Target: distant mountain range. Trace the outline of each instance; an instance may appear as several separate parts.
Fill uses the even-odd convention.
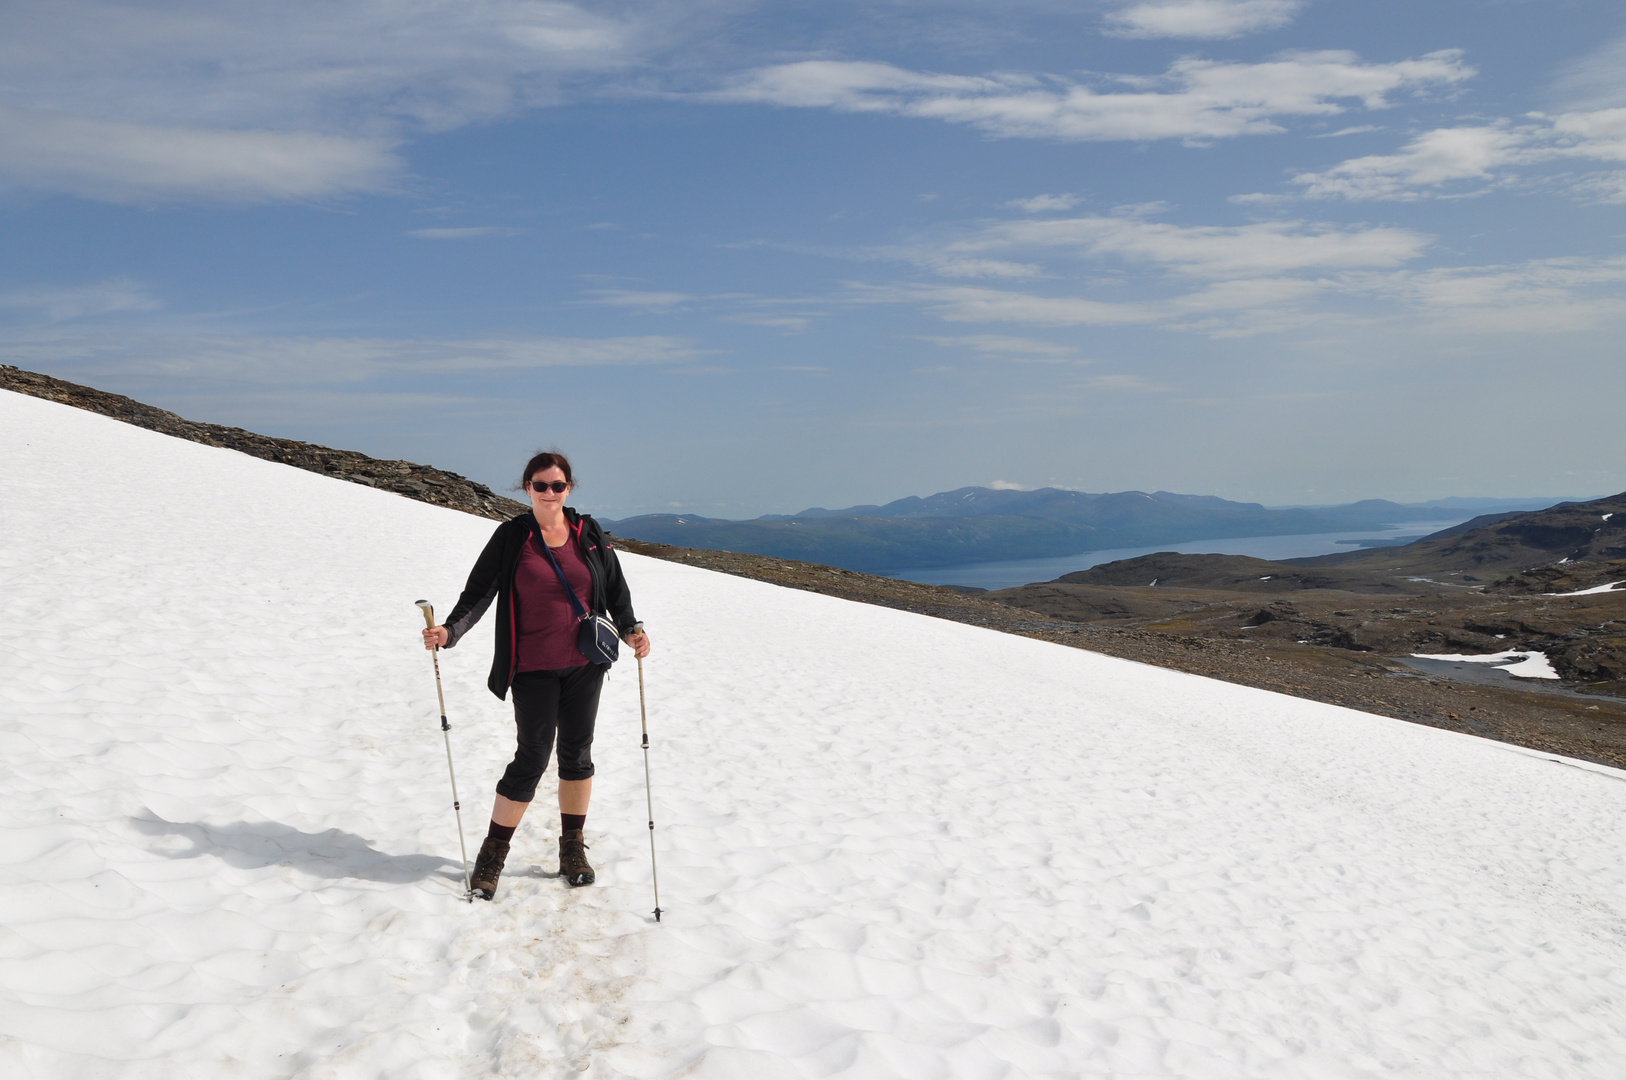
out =
[[[677,546],[773,556],[874,573],[981,562],[1065,556],[1090,551],[1242,536],[1295,535],[1374,529],[1447,517],[1542,509],[1562,499],[1493,500],[1451,498],[1409,505],[1373,499],[1339,506],[1272,508],[1207,496],[1157,492],[1088,493],[1055,488],[1022,491],[967,487],[934,495],[839,509],[812,508],[795,515],[768,515],[743,522],[682,514],[647,515],[603,523],[615,535]]]
[[[1567,502],[1539,511],[1485,515],[1406,545],[1276,561],[1234,555],[1161,552],[1105,564],[987,595],[1014,608],[1082,626],[1143,630],[1190,639],[1253,641],[1269,661],[1298,666],[1299,678],[1324,678],[1341,663],[1315,648],[1399,658],[1427,655],[1485,656],[1515,650],[1539,650],[1562,678],[1619,698],[1626,673],[1626,627],[1620,620],[1625,592],[1610,588],[1626,579],[1626,492],[1587,502]],[[1602,732],[1604,724],[1571,721],[1542,728],[1542,739],[1554,739],[1560,731]],[[1583,719],[1600,715],[1596,702],[1571,714]],[[1618,743],[1607,759],[1619,764],[1623,754]],[[1389,706],[1392,687],[1372,703]],[[1473,723],[1459,730],[1485,731]]]
[[[1561,499],[1447,499],[1411,504],[1372,500],[1337,506],[1271,508],[1206,496],[1134,492],[1095,494],[1052,488],[1022,491],[969,487],[925,497],[833,510],[815,507],[793,516],[768,515],[751,521],[718,520],[690,515],[654,515],[604,522],[616,535],[684,547],[773,556],[863,571],[886,571],[977,562],[1064,556],[1086,551],[1251,535],[1279,535],[1364,530],[1476,513],[1486,515],[1547,508]],[[506,519],[526,507],[462,476],[410,462],[374,459],[362,454],[193,421],[125,397],[7,365],[0,365],[0,388],[52,400],[180,438],[216,446],[498,520]],[[1331,557],[1359,559],[1368,552],[1350,552]],[[1461,529],[1494,523],[1479,519]]]

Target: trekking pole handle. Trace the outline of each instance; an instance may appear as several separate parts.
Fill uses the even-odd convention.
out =
[[[433,628],[434,624],[433,609],[432,605],[426,600],[420,600],[415,603],[423,613],[426,623],[426,628]]]

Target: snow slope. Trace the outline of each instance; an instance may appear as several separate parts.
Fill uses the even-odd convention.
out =
[[[1271,1077],[1618,1077],[1626,1074],[1626,782],[1621,772],[991,632],[628,556],[623,558],[657,650],[647,665],[664,922],[652,922],[634,667],[617,665],[599,716],[597,793],[587,830],[601,885],[572,891],[552,875],[555,822],[544,801],[522,828],[497,902],[460,904],[458,854],[428,658],[416,645],[421,595],[447,610],[491,523],[0,391],[0,571],[11,620],[0,702],[0,1075],[10,1077]],[[490,641],[484,628],[442,658],[469,839],[475,844],[512,736],[506,709],[483,689]]]

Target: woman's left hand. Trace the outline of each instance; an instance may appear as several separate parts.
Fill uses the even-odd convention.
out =
[[[651,648],[650,642],[646,633],[640,629],[629,634],[622,640],[633,649],[637,659],[642,659],[648,656]]]

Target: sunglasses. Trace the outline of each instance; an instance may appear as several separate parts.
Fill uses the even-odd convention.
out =
[[[572,485],[567,481],[554,481],[550,482],[538,481],[530,481],[529,488],[538,493],[543,493],[551,490],[554,494],[562,494]]]

